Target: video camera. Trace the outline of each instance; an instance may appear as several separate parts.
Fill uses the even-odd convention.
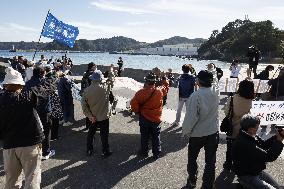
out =
[[[256,52],[256,47],[253,45],[248,48],[248,53],[247,54],[249,58],[254,58],[256,56],[257,50]]]

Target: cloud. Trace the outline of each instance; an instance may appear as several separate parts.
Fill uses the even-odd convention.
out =
[[[153,22],[147,21],[138,21],[136,22],[127,22],[126,25],[131,26],[142,26],[147,25]]]
[[[102,25],[97,24],[89,22],[84,22],[72,21],[74,22],[70,22],[70,24],[79,27],[80,32],[78,38],[91,39],[103,38],[107,38],[120,35],[129,36],[132,32],[130,31],[125,27],[116,26]]]
[[[216,14],[228,13],[228,11],[221,8],[222,7],[214,6],[203,1],[189,0],[153,0],[137,1],[136,3],[132,3],[120,1],[111,1],[101,0],[97,0],[92,2],[91,1],[91,5],[103,10],[122,12],[133,14],[159,14],[182,13],[195,13],[199,14],[208,13],[205,15],[212,14],[213,17],[215,13]]]
[[[91,5],[93,5],[100,9],[105,10],[121,12],[124,12],[132,14],[144,14],[149,13],[154,14],[157,12],[150,10],[141,8],[135,5],[129,5],[125,3],[120,3],[108,1],[102,0],[98,0],[100,1],[95,1],[91,2]]]
[[[38,38],[40,34],[40,29],[38,29],[31,27],[22,25],[15,23],[0,23],[0,40],[3,41],[7,41],[8,38],[10,42],[11,41],[36,41]]]
[[[21,31],[26,31],[35,32],[39,32],[39,30],[34,28],[21,25],[14,23],[10,23],[9,22],[8,27],[11,27],[9,28],[14,30]]]

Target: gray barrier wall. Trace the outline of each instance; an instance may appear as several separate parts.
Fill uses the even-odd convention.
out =
[[[150,71],[151,70],[146,70],[129,68],[125,68],[122,74],[123,77],[127,77],[135,79],[135,80],[140,82],[144,82],[144,78]],[[74,65],[71,70],[74,76],[82,76],[87,69],[87,64],[82,64],[80,65]],[[7,66],[8,68],[8,64],[7,63],[9,59],[0,57],[0,79],[2,79],[3,80],[5,73],[4,71]],[[103,72],[107,71],[109,68],[109,66],[97,65],[98,69],[102,71]],[[180,74],[174,73],[175,78],[177,78],[179,75]],[[119,69],[117,68],[119,67],[115,67],[115,70]]]
[[[151,70],[134,69],[132,68],[125,68],[122,74],[123,77],[127,77],[135,79],[135,80],[140,82],[144,82],[144,78]],[[87,64],[84,64],[80,65],[74,65],[71,71],[72,71],[73,75],[78,76],[83,75],[83,74],[87,69]],[[109,66],[97,65],[97,68],[103,72],[107,71],[109,68]],[[180,74],[174,73],[175,78],[177,78],[179,75]],[[119,67],[115,67],[116,71],[118,68]]]

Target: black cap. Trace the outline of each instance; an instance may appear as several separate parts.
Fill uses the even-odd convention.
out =
[[[95,63],[94,62],[90,62],[88,65],[88,70],[92,69],[93,67],[94,65],[95,67]]]
[[[198,78],[200,82],[204,83],[208,83],[212,84],[213,82],[213,74],[210,72],[206,70],[203,70],[199,72],[197,76],[197,78]]]
[[[144,78],[146,82],[155,82],[156,80],[156,75],[152,72],[151,72]]]

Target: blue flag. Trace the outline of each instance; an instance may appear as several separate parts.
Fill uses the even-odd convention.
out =
[[[76,38],[77,37],[79,33],[79,29],[76,27],[66,24],[59,20],[50,13],[48,13],[46,21],[42,34],[42,36],[56,40],[62,42],[66,44],[71,48],[73,48]]]

